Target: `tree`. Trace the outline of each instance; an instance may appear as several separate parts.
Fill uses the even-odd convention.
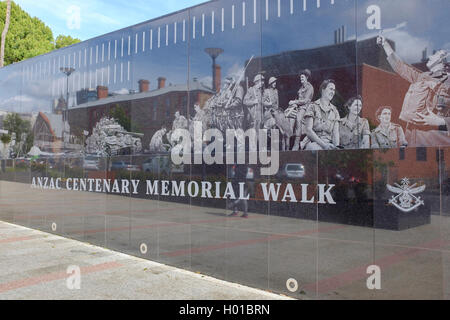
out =
[[[8,134],[4,134],[0,137],[0,141],[4,144],[6,144],[10,142],[11,140],[11,136]]]
[[[80,40],[71,36],[59,35],[55,40],[51,29],[36,17],[32,17],[11,0],[7,0],[7,2],[0,2],[0,30],[3,29],[2,37],[2,43],[4,46],[4,63],[0,66],[11,64],[17,62],[58,49],[80,42]],[[6,16],[1,13],[7,11]],[[9,4],[11,10],[7,10]],[[3,34],[5,34],[5,39],[3,39]]]
[[[75,44],[80,42],[81,40],[77,38],[72,38],[69,34],[68,36],[64,35],[58,35],[56,39],[55,40],[55,49],[59,49]]]
[[[19,151],[26,153],[30,150],[33,145],[33,141],[34,139],[33,135],[31,131],[31,126],[30,121],[24,120],[16,113],[9,113],[5,118],[3,124],[5,130],[8,130],[9,135],[15,134],[16,138],[16,142],[19,142],[22,136],[22,134],[26,134],[26,139],[22,150]]]
[[[36,17],[33,18],[12,1],[11,4],[11,12],[10,16],[11,22],[8,33],[6,37],[5,52],[5,61],[4,65],[6,65],[52,51],[54,49],[53,36],[52,30]],[[0,15],[0,28],[3,28],[5,24],[5,19],[3,15]],[[7,4],[4,2],[0,2],[0,12],[4,11]]]
[[[121,106],[117,105],[110,112],[110,116],[116,120],[126,131],[130,132],[132,126],[130,117],[127,116],[124,109]]]
[[[4,26],[1,36],[0,58],[0,67],[4,66],[5,46],[6,38],[8,31],[10,23],[10,21],[11,1],[7,0],[6,11]]]

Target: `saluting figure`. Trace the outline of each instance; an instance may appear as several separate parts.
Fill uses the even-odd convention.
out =
[[[384,48],[389,63],[396,73],[407,81],[411,83],[409,89],[404,98],[402,109],[399,118],[404,121],[427,126],[446,126],[447,131],[450,132],[450,83],[447,59],[448,53],[444,50],[439,50],[429,57],[426,65],[430,72],[423,72],[403,62],[383,36],[379,36],[377,40],[380,45]],[[427,141],[427,144],[434,143],[440,143],[441,135],[437,132],[429,132],[426,139],[422,131],[417,130],[413,135],[417,141],[413,141],[413,143],[420,143],[418,139]]]
[[[408,144],[405,138],[403,130],[401,126],[393,123],[391,123],[391,119],[392,109],[390,106],[383,106],[378,109],[376,113],[376,117],[381,124],[375,129],[373,131],[371,135],[371,148],[391,148],[406,147]]]

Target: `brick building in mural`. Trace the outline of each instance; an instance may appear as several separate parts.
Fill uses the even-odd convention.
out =
[[[165,85],[166,79],[161,77],[158,80],[158,88],[149,92],[149,80],[139,80],[139,92],[122,95],[109,95],[107,87],[101,86],[97,87],[97,100],[84,102],[69,110],[69,122],[73,134],[80,137],[84,129],[91,133],[93,128],[100,119],[105,116],[109,116],[111,112],[114,108],[122,108],[131,121],[132,126],[131,131],[136,132],[145,133],[142,141],[144,148],[146,148],[153,134],[163,126],[170,128],[174,119],[174,115],[177,110],[186,117],[190,117],[194,115],[193,105],[198,102],[201,106],[215,93],[201,82],[195,80],[190,82],[189,84]]]

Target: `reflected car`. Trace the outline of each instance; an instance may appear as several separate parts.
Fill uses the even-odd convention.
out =
[[[255,172],[253,168],[248,166],[246,169],[246,180],[254,180],[255,178]],[[230,179],[234,179],[236,175],[236,165],[232,165],[230,169],[228,178]]]
[[[31,158],[16,158],[15,161],[16,161],[16,165],[22,165],[20,164],[26,165],[30,165],[31,161]]]
[[[118,170],[133,171],[133,172],[137,171],[141,171],[141,167],[138,165],[131,164],[130,162],[126,161],[113,161],[111,165],[111,170]]]
[[[303,164],[299,163],[287,163],[282,166],[279,171],[278,174],[279,177],[282,177],[294,179],[300,179],[304,177],[305,175],[305,169]]]
[[[99,170],[99,168],[100,162],[98,157],[94,156],[86,156],[83,160],[83,169],[86,170]]]
[[[338,172],[334,176],[336,180],[340,182],[358,183],[361,183],[361,179],[352,175],[348,175]]]
[[[71,169],[77,168],[81,168],[83,164],[84,160],[83,158],[68,158],[70,159],[66,159],[66,166],[67,166]]]
[[[142,165],[142,170],[146,172],[157,174],[164,174],[168,175],[171,170],[171,166],[170,159],[167,157],[161,157],[157,156],[159,157],[155,157],[147,159]]]

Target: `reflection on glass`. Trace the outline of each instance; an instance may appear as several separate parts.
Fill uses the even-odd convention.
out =
[[[217,0],[124,29],[0,69],[0,175],[2,195],[17,192],[30,199],[44,199],[32,210],[12,196],[2,197],[2,219],[74,237],[231,280],[299,297],[332,297],[331,291],[344,298],[379,297],[363,287],[366,274],[353,271],[381,262],[397,263],[410,280],[421,260],[414,254],[406,254],[411,263],[393,259],[403,245],[430,255],[429,267],[436,272],[443,246],[439,241],[446,231],[448,180],[445,160],[449,137],[448,31],[442,27],[447,20],[447,0],[374,1],[322,0],[289,1],[267,0]],[[390,286],[385,297],[426,297],[433,290],[409,293]],[[287,280],[300,286],[294,293],[286,286]],[[392,268],[388,276],[394,280],[397,270]],[[337,277],[348,282],[332,282]]]

